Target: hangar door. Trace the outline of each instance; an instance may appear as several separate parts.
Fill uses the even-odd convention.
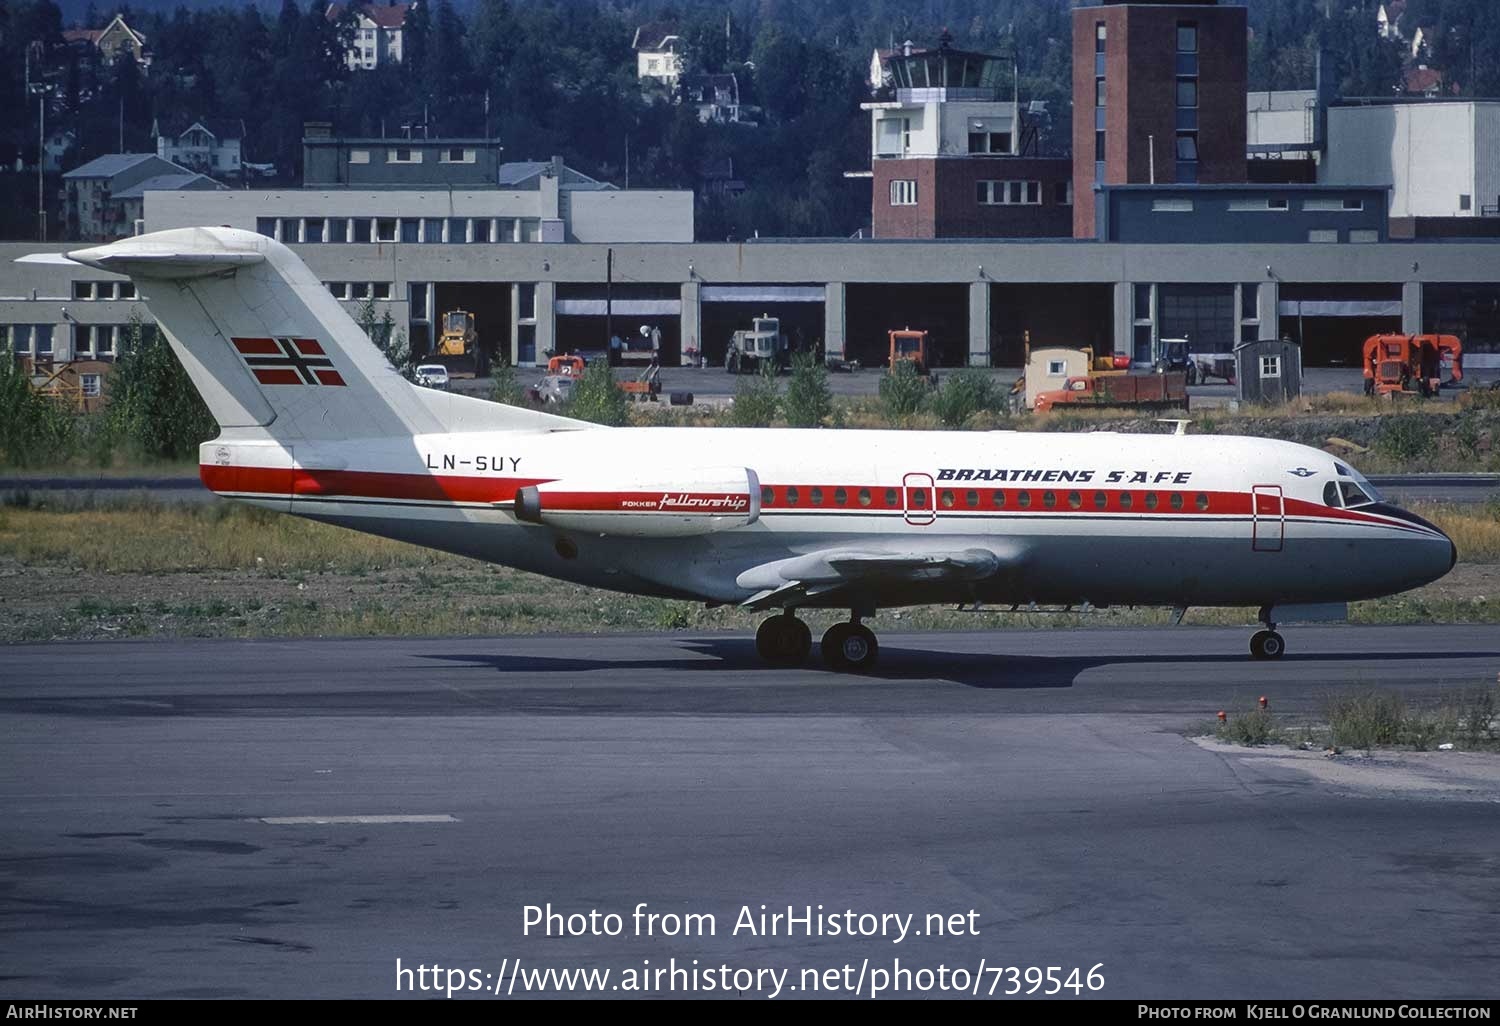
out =
[[[826,291],[823,285],[753,285],[704,285],[701,289],[701,338],[699,342],[700,358],[710,367],[723,367],[729,340],[735,331],[751,329],[754,318],[766,315],[778,318],[792,352],[809,351],[817,352],[823,341]]]
[[[1361,366],[1363,341],[1373,334],[1400,333],[1402,321],[1401,286],[1354,283],[1290,284],[1281,286],[1279,300],[1279,334],[1301,343],[1304,366]]]

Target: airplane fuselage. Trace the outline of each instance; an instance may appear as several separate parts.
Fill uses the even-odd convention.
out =
[[[1001,556],[1001,571],[980,580],[870,580],[861,600],[879,607],[935,602],[1239,605],[1339,602],[1383,596],[1424,584],[1448,572],[1456,556],[1450,540],[1420,518],[1380,502],[1350,508],[1329,504],[1328,488],[1351,481],[1347,466],[1320,450],[1281,441],[1217,436],[659,428],[561,432],[484,432],[294,445],[234,441],[232,432],[204,446],[203,477],[209,487],[227,496],[307,517],[597,587],[720,603],[743,602],[758,590],[745,572],[766,563],[854,543],[863,551],[990,550]],[[698,493],[674,484],[690,467],[748,467],[759,486],[752,523],[668,538],[522,522],[511,505],[522,487],[635,478],[634,498],[610,495],[615,502],[681,502]],[[835,589],[797,604],[846,606],[848,595]]]

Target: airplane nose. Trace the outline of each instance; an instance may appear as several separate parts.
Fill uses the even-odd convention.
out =
[[[1415,539],[1421,546],[1422,556],[1419,563],[1407,564],[1424,583],[1428,583],[1445,575],[1455,567],[1458,559],[1458,551],[1456,545],[1449,536],[1434,524],[1422,517],[1392,504],[1382,503],[1371,508],[1424,529],[1425,536]],[[1412,555],[1415,560],[1418,550],[1412,549]]]

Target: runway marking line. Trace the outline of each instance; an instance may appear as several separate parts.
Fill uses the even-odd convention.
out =
[[[460,821],[449,814],[421,814],[417,815],[364,815],[260,817],[251,821],[271,825],[376,825],[432,823],[455,823]]]

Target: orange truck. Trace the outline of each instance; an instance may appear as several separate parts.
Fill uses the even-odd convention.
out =
[[[1451,380],[1458,383],[1463,377],[1461,340],[1451,335],[1379,335],[1368,337],[1363,346],[1364,391],[1366,395],[1394,396],[1399,395],[1434,396],[1442,385],[1442,369],[1445,362],[1451,364]]]
[[[889,367],[892,372],[903,361],[912,363],[918,375],[925,377],[931,373],[931,358],[929,334],[926,330],[913,330],[908,327],[902,329],[889,331]]]
[[[1121,408],[1156,411],[1188,408],[1185,373],[1180,371],[1145,374],[1094,374],[1070,377],[1063,388],[1040,392],[1034,398],[1033,409],[1038,413],[1044,413],[1061,406],[1097,408]]]

